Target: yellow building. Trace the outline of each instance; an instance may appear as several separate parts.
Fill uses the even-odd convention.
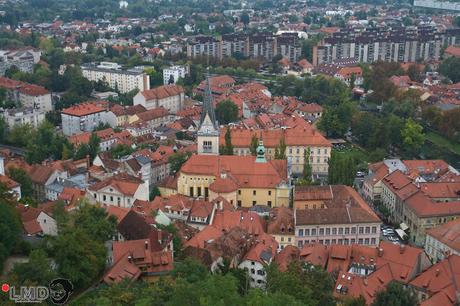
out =
[[[278,244],[278,251],[280,251],[289,245],[296,246],[295,237],[295,228],[294,215],[293,210],[287,207],[280,207],[270,210],[270,217],[267,229],[267,233],[274,237]]]
[[[234,150],[234,155],[251,155],[250,149],[252,140],[254,136],[262,138],[266,149],[265,155],[268,160],[274,160],[276,149],[280,144],[283,140],[286,146],[285,154],[291,168],[292,173],[299,174],[303,172],[303,167],[305,159],[305,154],[309,154],[309,162],[312,168],[312,172],[314,176],[325,176],[328,172],[328,162],[331,155],[332,144],[326,138],[312,127],[305,123],[291,128],[281,129],[253,130],[238,128],[231,129],[231,140]],[[221,133],[220,138],[220,143],[225,143],[225,133]]]
[[[218,197],[223,197],[236,207],[251,207],[255,205],[266,205],[272,207],[289,206],[290,195],[291,189],[288,183],[287,170],[287,164],[286,160],[275,160],[267,161],[264,157],[264,149],[262,144],[258,147],[259,153],[258,157],[250,156],[228,156],[206,155],[194,155],[182,166],[177,179],[177,193],[193,197],[205,197],[212,200]]]

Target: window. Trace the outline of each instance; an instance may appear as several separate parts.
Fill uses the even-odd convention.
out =
[[[370,228],[368,225],[365,229],[365,233],[368,234],[370,233]]]
[[[350,232],[350,228],[346,227],[345,230],[345,235],[348,235]]]
[[[255,274],[255,269],[253,267],[251,270],[252,275],[253,274]]]
[[[354,234],[356,234],[356,227],[352,227],[351,229],[351,233]]]
[[[189,190],[189,195],[193,197],[194,192],[193,191],[193,187],[190,187]]]
[[[322,235],[320,236],[324,235],[324,228],[320,228],[319,231],[319,235]]]
[[[269,196],[271,196],[271,190],[269,190],[268,193]]]
[[[304,234],[304,230],[303,229],[299,229],[298,232],[298,236],[303,236]]]
[[[332,228],[332,235],[337,235],[337,228]]]
[[[371,244],[374,245],[376,244],[376,238],[371,238]]]
[[[341,226],[338,230],[338,234],[341,235],[343,235],[343,229]]]
[[[256,195],[256,190],[253,190],[253,195]]]
[[[258,270],[257,273],[259,275],[264,276],[265,274],[266,273],[262,270]]]
[[[252,205],[255,206],[256,205],[256,201],[252,201]]]
[[[237,206],[240,207],[242,206],[241,200],[238,200],[237,202]]]
[[[374,226],[372,228],[372,232],[374,235],[377,231],[377,228],[378,227]]]
[[[238,190],[238,195],[241,195],[241,190]]]
[[[113,196],[110,196],[110,202],[113,202]]]
[[[361,238],[359,239],[358,240],[358,244],[362,245],[363,243],[363,239]]]
[[[270,208],[272,205],[272,201],[268,201],[267,204]]]
[[[103,201],[106,201],[106,195],[103,195]]]
[[[311,229],[311,235],[314,236],[316,235],[316,229]]]
[[[368,245],[369,243],[369,238],[365,238],[365,245]]]
[[[326,235],[330,235],[331,230],[329,229],[331,228],[326,228]]]
[[[363,234],[364,232],[364,227],[359,227],[359,234]]]
[[[356,241],[353,237],[350,241],[351,244],[354,244]]]
[[[305,236],[310,236],[310,229],[305,229]]]

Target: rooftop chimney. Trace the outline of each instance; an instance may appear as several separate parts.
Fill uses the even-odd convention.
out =
[[[145,249],[148,250],[148,240],[145,240]]]
[[[403,254],[405,251],[405,245],[401,244],[400,245],[400,254]]]
[[[437,269],[435,271],[435,276],[438,277],[440,273],[440,271],[441,270]]]
[[[381,257],[383,256],[383,250],[384,252],[383,248],[379,248],[378,251],[378,256]]]

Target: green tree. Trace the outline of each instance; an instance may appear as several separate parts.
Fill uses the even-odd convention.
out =
[[[108,216],[107,211],[104,209],[93,205],[86,202],[87,201],[83,201],[78,205],[78,209],[73,218],[73,226],[86,232],[90,236],[91,240],[103,243],[108,240],[114,235],[116,226],[116,218],[113,216]]]
[[[250,17],[249,16],[246,12],[242,14],[240,18],[240,20],[246,27],[249,23],[250,21]]]
[[[233,146],[231,140],[231,132],[229,127],[227,127],[225,135],[225,143],[221,148],[221,155],[233,155]]]
[[[149,197],[150,201],[153,201],[157,196],[161,196],[161,193],[158,187],[157,186],[153,186],[151,190],[150,189]]]
[[[267,270],[267,283],[266,288],[268,293],[282,293],[293,297],[304,305],[336,305],[332,294],[332,290],[334,285],[334,281],[328,273],[322,269],[314,266],[306,266],[298,262],[294,262],[289,265],[287,272],[279,272],[277,265],[270,265]]]
[[[24,169],[13,167],[9,167],[7,170],[10,178],[17,182],[21,185],[21,193],[22,197],[32,197],[33,195],[32,181],[29,175]]]
[[[312,182],[312,168],[310,162],[310,148],[307,148],[304,152],[304,160],[303,171],[301,180],[299,180],[298,185],[310,185]]]
[[[106,249],[104,244],[93,240],[90,235],[85,230],[72,228],[59,234],[60,235],[50,240],[48,245],[49,251],[53,256],[57,266],[58,275],[71,280],[76,289],[81,289],[90,285],[94,279],[101,275],[105,267],[106,255]]]
[[[449,57],[441,62],[438,69],[441,74],[449,78],[452,82],[456,83],[460,81],[460,58],[454,57]]]
[[[385,290],[379,291],[376,295],[374,302],[373,301],[372,306],[386,306],[390,305],[395,306],[414,306],[418,304],[415,295],[411,293],[411,291],[404,288],[404,286],[399,283],[395,282],[390,282],[387,286]]]
[[[188,152],[186,153],[182,153],[178,152],[173,154],[168,158],[168,162],[170,163],[171,174],[175,174],[176,173],[180,170],[182,166],[188,159],[191,155],[192,154]]]
[[[286,159],[286,146],[285,139],[283,138],[281,138],[279,144],[275,149],[275,159],[282,160],[282,159]]]
[[[342,184],[346,185],[353,186],[355,176],[356,172],[356,162],[353,157],[340,152],[332,151],[331,158],[329,159],[328,176],[328,183],[332,185],[337,184]]]
[[[425,138],[423,132],[423,127],[419,124],[410,118],[406,122],[404,127],[401,131],[402,140],[404,145],[404,149],[410,153],[414,154],[419,151],[424,142]]]
[[[256,135],[254,134],[251,139],[251,141],[249,149],[251,153],[251,155],[256,156],[257,154],[257,149],[259,141]]]
[[[19,125],[14,125],[9,134],[8,138],[8,142],[15,146],[21,147],[25,147],[31,138],[33,130],[32,126],[29,124],[23,124]]]
[[[232,101],[228,100],[224,100],[217,105],[216,110],[216,117],[219,124],[226,124],[237,121],[238,119],[238,108]]]
[[[8,130],[8,126],[6,122],[2,116],[0,119],[0,144],[5,144],[7,140],[9,131]]]
[[[15,246],[19,243],[22,226],[19,217],[16,212],[14,206],[16,202],[5,185],[0,183],[0,232],[2,233],[0,236],[0,267],[3,271],[3,264],[5,260],[10,254]]]
[[[45,251],[41,249],[37,249],[32,251],[29,256],[29,261],[25,263],[20,263],[15,265],[13,271],[9,277],[13,280],[16,286],[25,285],[41,285],[48,284],[57,276],[55,271],[53,269],[51,260],[48,256]]]

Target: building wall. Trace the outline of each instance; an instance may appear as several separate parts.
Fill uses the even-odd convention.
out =
[[[352,244],[356,244],[372,246],[378,246],[380,234],[380,223],[356,223],[354,224],[335,224],[313,225],[296,225],[295,232],[297,246],[301,248],[303,245],[314,242],[328,245],[331,244],[342,244],[347,245]]]
[[[406,223],[409,229],[410,242],[415,245],[421,247],[425,246],[426,234],[426,230],[436,227],[445,223],[453,220],[460,216],[454,214],[450,215],[427,217],[421,218],[409,207],[403,201],[402,206],[403,211],[402,214],[402,222]]]
[[[78,117],[62,113],[61,116],[62,120],[63,134],[67,136],[78,134],[85,132],[91,132],[97,127],[99,123],[108,123],[111,127],[115,127],[117,123],[117,117],[111,112],[98,112],[90,115]]]
[[[293,173],[300,174],[303,172],[303,168],[305,159],[305,151],[310,149],[310,163],[312,170],[313,175],[327,175],[328,171],[328,160],[330,159],[331,151],[331,147],[326,147],[306,146],[300,145],[302,146],[286,146],[286,155],[287,159],[291,162],[292,168],[291,168]],[[234,147],[234,155],[238,155],[242,156],[251,155],[249,147]],[[265,156],[267,160],[274,160],[276,147],[269,147],[265,146]]]
[[[290,188],[276,187],[274,188],[241,188],[236,193],[236,206],[243,207],[251,207],[255,205],[268,205],[273,207],[280,206],[288,206],[289,204]],[[208,196],[211,197],[211,192],[208,187],[214,182],[215,178],[214,176],[198,175],[180,173],[177,185],[178,193],[188,196],[193,197],[205,196],[206,190],[208,188]],[[222,196],[226,196],[233,200],[231,194],[223,194]],[[217,193],[212,193],[212,197],[216,197]]]
[[[44,234],[47,235],[55,236],[58,234],[56,221],[51,217],[43,212],[41,212],[37,218],[37,220],[41,227]]]
[[[426,239],[425,246],[424,248],[426,253],[433,262],[435,263],[442,260],[446,258],[448,256],[445,254],[449,254],[459,255],[460,257],[460,250],[456,250],[446,245],[434,237],[430,236],[431,235],[426,235]]]
[[[248,273],[249,279],[249,284],[251,288],[264,288],[266,284],[266,275],[265,268],[261,263],[253,261],[245,260],[244,261],[240,263],[239,268],[244,270]]]
[[[126,93],[136,89],[140,91],[149,90],[149,76],[144,73],[135,74],[129,73],[123,73],[123,71],[117,70],[103,70],[95,68],[93,69],[89,67],[82,67],[82,73],[84,77],[91,81],[95,81],[96,82],[100,80],[107,82],[110,87],[115,89],[116,87],[122,93]]]
[[[50,93],[44,95],[34,96],[28,95],[20,92],[19,95],[19,100],[24,107],[30,107],[37,108],[42,111],[47,112],[52,111],[53,109],[51,97]]]
[[[279,234],[271,234],[271,236],[275,238],[275,239],[278,243],[278,249],[277,251],[279,252],[287,246],[291,245],[292,246],[296,246],[296,241],[295,239],[294,228],[292,234],[287,234],[283,235]]]

